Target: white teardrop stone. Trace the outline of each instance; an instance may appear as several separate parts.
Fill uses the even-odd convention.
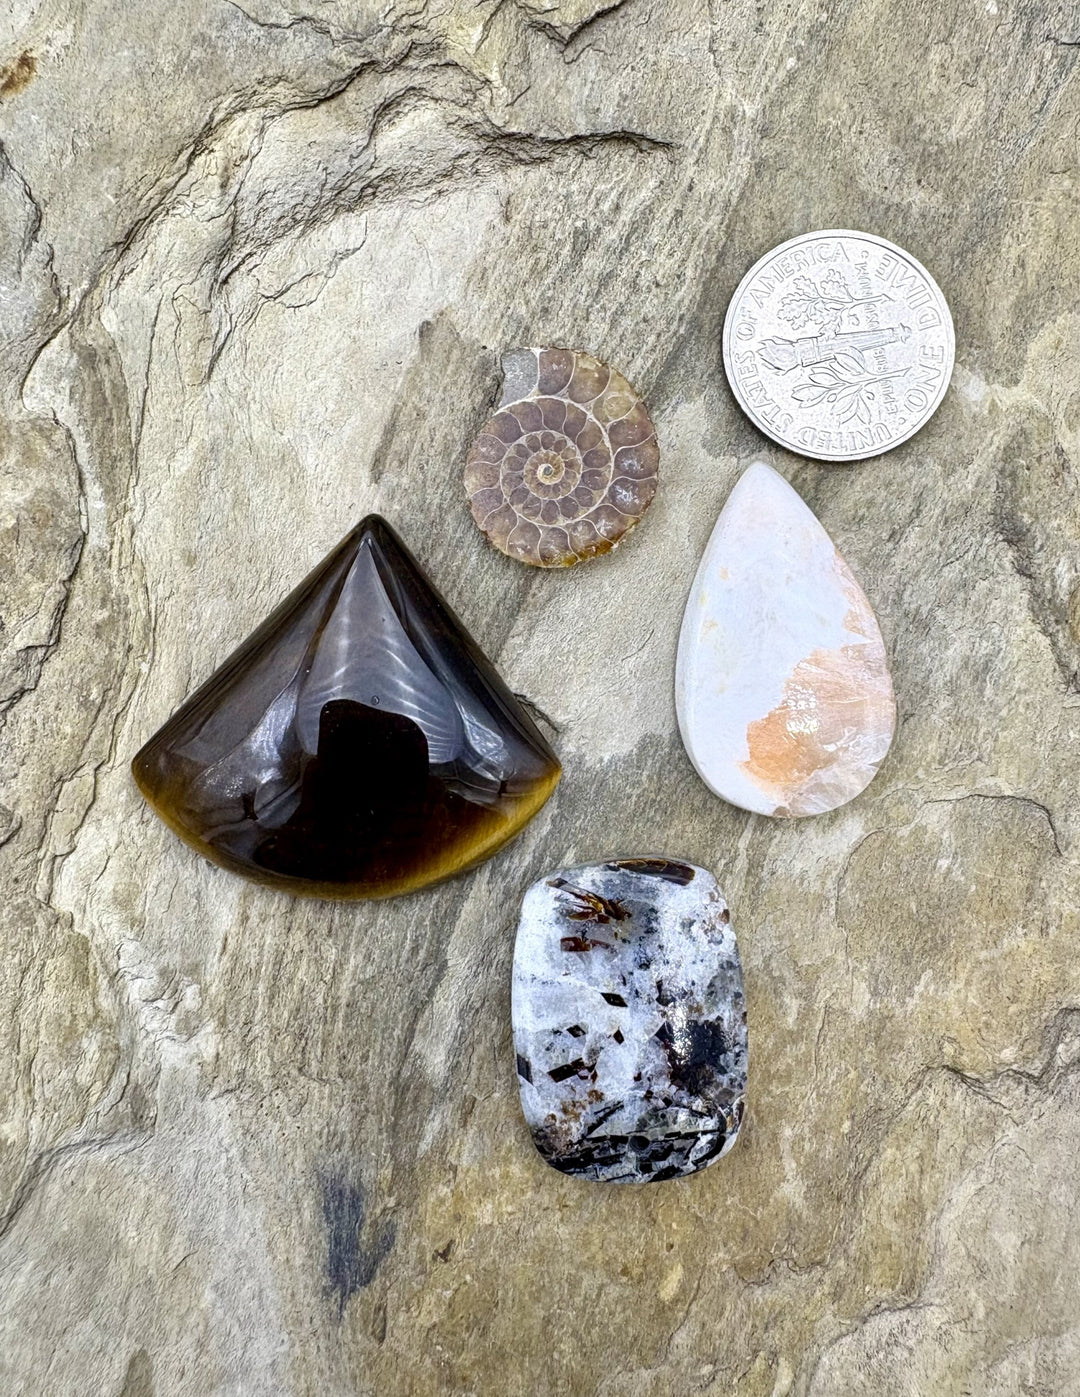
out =
[[[714,793],[743,809],[775,816],[805,816],[829,811],[853,799],[869,784],[890,747],[895,727],[896,707],[885,649],[876,618],[859,584],[811,509],[779,474],[763,463],[755,463],[739,478],[718,518],[698,570],[686,608],[679,642],[675,700],[684,745],[698,773]]]

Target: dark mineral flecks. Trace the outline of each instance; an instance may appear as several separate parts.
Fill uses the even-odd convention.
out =
[[[746,1013],[739,956],[725,901],[711,873],[680,861],[649,857],[557,871],[534,884],[525,896],[515,946],[512,996],[514,1033],[523,1110],[540,1154],[556,1169],[588,1179],[617,1182],[653,1182],[693,1173],[718,1158],[734,1143],[743,1116],[746,1085]],[[567,919],[599,922],[598,932],[566,934]]]

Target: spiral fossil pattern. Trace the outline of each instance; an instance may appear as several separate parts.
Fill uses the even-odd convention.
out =
[[[655,431],[643,401],[623,376],[586,353],[564,349],[522,348],[507,353],[502,360],[504,384],[497,410],[481,431],[468,456],[464,475],[473,517],[488,539],[505,554],[535,567],[560,568],[611,550],[642,517],[656,490],[659,453]]]

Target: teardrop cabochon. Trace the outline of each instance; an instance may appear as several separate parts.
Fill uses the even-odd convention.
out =
[[[853,799],[870,783],[889,749],[895,729],[896,706],[883,639],[871,606],[851,571],[815,515],[782,476],[760,461],[750,466],[738,480],[718,518],[696,574],[684,614],[676,670],[676,704],[681,734],[692,763],[713,793],[746,810],[774,816],[803,816],[827,812]]]
[[[204,856],[232,871],[291,892],[328,898],[386,897],[416,889],[476,866],[516,835],[547,800],[562,773],[554,752],[390,526],[376,515],[364,519],[145,745],[133,760],[133,775],[148,802],[171,829]]]

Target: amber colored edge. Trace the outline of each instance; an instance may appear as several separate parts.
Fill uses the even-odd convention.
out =
[[[140,772],[140,762],[155,742],[157,733],[150,737],[133,757],[130,770],[138,790],[156,815],[185,844],[210,863],[246,880],[293,895],[332,901],[384,900],[433,886],[474,869],[516,838],[548,801],[562,777],[562,766],[554,750],[525,711],[521,714],[548,754],[551,770],[545,778],[537,781],[512,818],[497,817],[487,838],[476,847],[458,857],[447,856],[420,875],[370,889],[367,884],[317,882],[265,874],[245,863],[225,857],[166,811],[158,802],[152,785]],[[413,568],[417,569],[437,601],[483,665],[490,669],[504,689],[505,682],[391,525],[379,514],[367,514],[328,556],[343,550],[369,530],[385,530]],[[221,670],[242,661],[262,633],[277,624],[280,617],[293,606],[325,565],[326,559],[311,570],[262,623],[186,701],[177,712],[197,703],[218,679]]]
[[[499,545],[483,527],[472,508],[472,501],[469,497],[470,511],[475,524],[487,543],[496,551],[513,562],[547,572],[564,571],[615,551],[637,528],[645,518],[654,501],[656,490],[638,517],[632,521],[624,532],[615,540],[603,540],[584,554],[553,563],[533,560],[509,553]],[[657,475],[657,489],[660,482]]]
[[[138,754],[132,763],[132,774],[141,793],[158,818],[189,847],[209,862],[248,881],[293,895],[331,901],[380,901],[418,891],[471,871],[518,837],[551,797],[562,776],[562,766],[557,761],[549,777],[536,783],[532,791],[524,797],[512,820],[499,816],[486,840],[458,857],[448,856],[435,865],[428,864],[417,876],[372,888],[362,883],[323,883],[264,874],[250,865],[225,857],[159,806],[148,784],[141,779],[137,768]]]

